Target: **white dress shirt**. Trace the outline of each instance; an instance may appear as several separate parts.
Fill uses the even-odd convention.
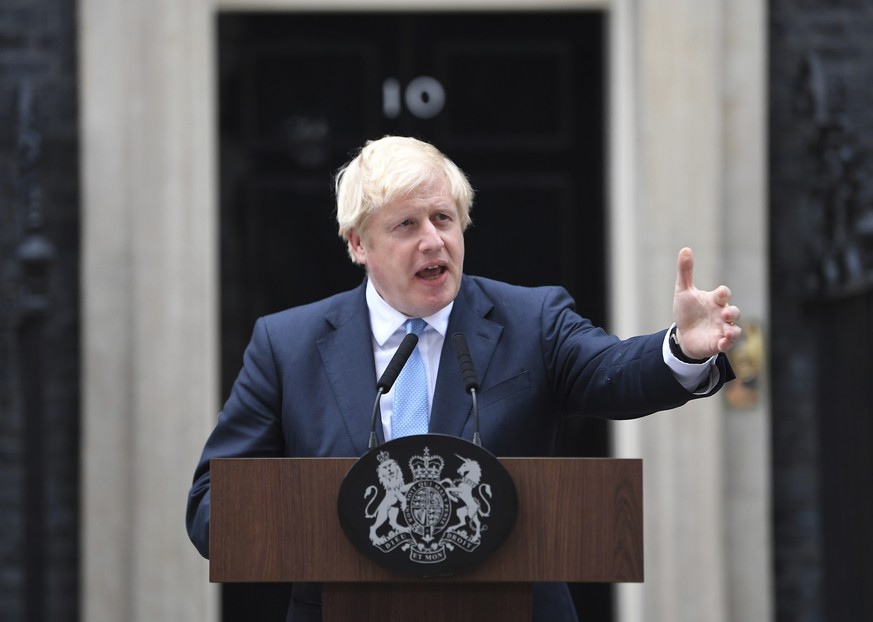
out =
[[[409,317],[396,310],[386,303],[376,291],[370,280],[367,281],[366,294],[372,332],[376,372],[374,383],[381,377],[406,334],[403,324]],[[432,406],[437,374],[450,315],[453,306],[453,302],[431,316],[422,318],[428,325],[420,337],[417,345],[423,361],[428,380],[428,406],[430,411]],[[393,413],[393,402],[394,392],[393,388],[381,398],[381,417],[385,441],[391,440],[391,417]]]

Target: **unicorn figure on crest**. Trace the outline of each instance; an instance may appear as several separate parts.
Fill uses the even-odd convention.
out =
[[[456,512],[458,522],[448,527],[447,531],[452,532],[465,528],[469,524],[474,531],[471,541],[479,541],[483,527],[479,517],[490,517],[491,506],[488,500],[493,496],[489,484],[480,484],[481,476],[481,467],[477,461],[456,455],[462,462],[457,472],[460,478],[453,480],[446,478],[441,483],[452,501],[460,502],[460,506]],[[477,491],[481,501],[476,498]],[[484,512],[482,508],[483,502],[485,506]]]

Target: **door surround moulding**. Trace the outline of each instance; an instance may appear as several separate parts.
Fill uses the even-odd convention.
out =
[[[218,408],[218,254],[214,24],[216,12],[236,10],[341,11],[370,10],[495,10],[592,9],[607,12],[609,129],[607,143],[607,254],[611,329],[622,336],[648,329],[648,314],[640,313],[642,302],[662,308],[664,303],[645,284],[670,282],[672,267],[651,256],[676,241],[669,230],[644,224],[667,194],[652,178],[653,161],[676,145],[645,122],[655,83],[653,63],[640,53],[648,35],[656,34],[663,13],[675,19],[669,25],[687,34],[710,16],[756,6],[754,0],[665,1],[657,7],[629,0],[517,0],[421,0],[400,3],[341,0],[165,0],[157,5],[109,0],[81,0],[78,6],[82,149],[83,399],[82,490],[83,620],[218,619],[215,591],[205,586],[206,566],[184,537],[182,509],[188,478]],[[715,199],[699,222],[711,274],[725,265],[715,249],[732,244],[711,236],[713,224],[728,207],[717,194],[726,179],[692,173]],[[643,604],[652,621],[660,610],[641,590],[621,588],[622,621],[642,620]],[[617,454],[642,455],[653,432],[620,424]],[[754,76],[764,69],[763,49],[755,57],[736,53],[733,62],[750,64]],[[728,599],[719,568],[708,568],[719,604]],[[647,478],[654,491],[670,486],[670,475],[653,470]],[[666,524],[671,512],[660,508],[649,516]],[[763,197],[754,196],[749,203],[763,215]],[[717,101],[704,102],[721,123]],[[653,568],[662,569],[656,553],[647,552]],[[704,416],[720,414],[714,399]],[[719,444],[713,428],[705,443]],[[761,186],[759,171],[751,170],[751,178]],[[671,179],[682,190],[685,179]]]

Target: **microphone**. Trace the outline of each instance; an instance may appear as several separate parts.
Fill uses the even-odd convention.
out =
[[[473,443],[478,446],[482,446],[480,437],[477,395],[479,389],[479,385],[473,365],[467,342],[463,334],[459,332],[453,335],[452,342],[457,361],[461,372],[465,390],[471,395],[473,412],[474,424]]]
[[[382,375],[377,382],[377,394],[373,408],[370,435],[368,445],[368,450],[374,449],[378,444],[376,433],[377,422],[381,413],[381,397],[390,390],[399,374],[418,343],[418,336],[413,333],[408,333],[403,339]]]

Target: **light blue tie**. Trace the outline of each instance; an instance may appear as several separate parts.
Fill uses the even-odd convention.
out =
[[[397,438],[411,435],[428,433],[428,382],[421,354],[417,346],[412,352],[406,364],[402,369],[395,383],[392,422],[392,437]],[[404,323],[407,333],[414,333],[420,337],[427,325],[425,321],[419,318],[411,318]]]

